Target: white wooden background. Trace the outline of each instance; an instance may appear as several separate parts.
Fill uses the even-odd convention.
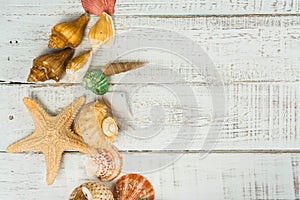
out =
[[[205,87],[205,79],[192,71],[189,64],[163,53],[157,56],[157,52],[141,52],[131,56],[164,66],[170,66],[179,72],[192,87],[199,106],[200,118],[196,117],[186,122],[182,122],[179,112],[187,107],[174,104],[168,106],[169,99],[155,99],[158,89],[149,87],[134,96],[130,102],[137,123],[147,127],[149,123],[149,111],[153,105],[161,100],[167,113],[177,113],[167,117],[163,133],[151,141],[135,140],[121,132],[116,144],[123,156],[126,170],[132,165],[134,170],[156,163],[162,163],[168,155],[183,154],[177,161],[164,168],[143,174],[153,183],[157,200],[178,199],[300,199],[300,124],[297,120],[300,116],[300,0],[147,0],[118,0],[114,17],[116,33],[128,30],[132,27],[157,27],[175,31],[193,40],[206,51],[216,66],[224,82],[226,113],[223,130],[216,146],[205,158],[201,157],[207,149],[202,148],[211,113],[210,96]],[[6,154],[5,149],[11,143],[29,134],[34,129],[30,116],[22,102],[23,97],[28,96],[36,98],[46,106],[49,112],[57,113],[77,96],[85,94],[89,102],[96,98],[93,94],[81,89],[79,85],[65,84],[25,84],[33,58],[45,52],[51,27],[56,23],[74,18],[83,12],[80,0],[1,0],[0,37],[0,152],[0,199],[67,199],[74,187],[93,178],[87,177],[82,162],[85,156],[75,152],[65,153],[59,174],[54,184],[50,187],[45,184],[45,164],[42,154]],[[172,139],[176,133],[178,124],[197,127],[197,134],[190,149],[163,149]],[[110,82],[123,86],[137,86],[144,83],[136,81],[135,76],[153,76],[164,73],[140,69],[131,73],[133,83],[120,82],[117,77]],[[142,163],[132,157],[152,155],[155,159],[148,163]],[[189,132],[185,132],[180,143],[189,142]],[[97,60],[97,55],[93,62],[93,66],[105,64],[103,60]],[[85,39],[81,48],[86,48],[88,43]]]

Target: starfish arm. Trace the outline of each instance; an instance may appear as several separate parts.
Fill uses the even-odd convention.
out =
[[[65,150],[74,150],[84,153],[89,153],[90,151],[86,144],[83,141],[81,137],[72,132],[67,135],[69,135],[67,139],[67,142],[65,144]]]
[[[50,116],[39,104],[32,99],[27,97],[26,96],[23,100],[24,103],[31,115],[35,125],[35,128],[38,129],[42,127],[46,127],[46,122],[47,120]]]
[[[6,151],[10,153],[22,152],[35,151],[40,151],[39,146],[41,139],[42,138],[36,137],[34,133],[32,133],[32,134],[14,143],[7,148]]]
[[[79,110],[83,105],[85,101],[85,97],[83,96],[81,96],[72,103],[67,106],[63,111],[56,116],[58,127],[64,127],[62,126],[69,127],[72,125],[73,121],[76,116],[76,115]]]
[[[53,183],[57,175],[59,170],[62,157],[63,151],[59,150],[61,149],[50,144],[50,146],[48,146],[47,150],[43,151],[44,157],[45,157],[46,167],[46,181],[48,185],[54,184]]]

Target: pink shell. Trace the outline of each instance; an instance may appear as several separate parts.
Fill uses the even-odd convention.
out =
[[[114,8],[116,1],[117,0],[81,0],[82,4],[83,7],[85,11],[91,14],[94,14],[99,16],[104,12],[108,13],[109,15],[113,15],[114,13]]]
[[[99,181],[107,182],[111,181],[117,177],[120,173],[122,169],[122,158],[117,149],[113,146],[109,149],[97,149],[97,153],[88,155],[90,156],[86,164],[86,169],[88,174],[91,175],[98,177]]]
[[[128,174],[123,176],[116,182],[116,184],[114,189],[115,197],[116,195],[116,200],[137,200],[139,199],[154,200],[154,190],[151,184],[146,178],[141,175],[137,174]]]

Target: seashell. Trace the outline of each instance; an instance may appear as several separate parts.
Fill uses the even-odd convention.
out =
[[[113,116],[117,123],[119,128],[123,130],[133,130],[134,128],[133,119],[134,119],[131,111],[126,98],[126,94],[123,92],[107,92],[106,94],[102,95],[102,99],[103,101],[108,107],[111,111]]]
[[[107,14],[104,12],[100,17],[98,21],[92,26],[88,34],[88,40],[93,50],[97,50],[100,47],[104,45],[106,46],[110,46],[113,43],[115,35],[114,26],[111,16]]]
[[[42,82],[47,80],[52,79],[56,81],[59,81],[65,71],[65,68],[68,62],[72,57],[74,53],[74,50],[70,48],[67,48],[60,51],[53,53],[42,55],[38,57],[33,60],[33,65],[30,71],[30,73],[27,80],[29,82],[36,82],[40,81]]]
[[[104,12],[108,13],[109,15],[113,15],[114,13],[114,8],[116,1],[117,0],[81,0],[82,4],[83,7],[85,11],[91,14],[94,14],[99,16]]]
[[[104,75],[109,76],[116,74],[117,74],[131,70],[136,69],[143,66],[147,64],[147,62],[119,62],[115,63],[112,63],[108,64],[101,68],[102,71]]]
[[[100,181],[107,182],[114,180],[120,173],[122,169],[122,158],[120,154],[117,149],[113,146],[109,149],[100,149],[98,148],[96,153],[90,154],[89,157],[85,163],[86,169],[87,174],[90,176],[94,176],[98,177]]]
[[[117,125],[111,115],[107,106],[97,100],[96,102],[92,102],[87,104],[82,108],[77,117],[75,123],[74,127],[74,131],[83,138],[86,143],[90,146],[96,148],[109,149],[116,138],[118,133],[118,129]]]
[[[82,81],[83,78],[90,66],[92,58],[92,51],[90,50],[88,50],[78,56],[74,58],[67,64],[66,69],[66,74],[63,78],[62,80],[65,81],[74,83],[78,83]]]
[[[97,182],[87,182],[74,189],[70,196],[69,200],[114,200],[113,195],[109,188],[102,184]]]
[[[154,200],[154,190],[150,182],[145,178],[141,175],[137,174],[128,174],[123,176],[116,182],[116,184],[114,190],[115,195],[117,200],[141,199]]]
[[[48,47],[51,48],[61,48],[68,47],[75,48],[79,45],[82,40],[84,33],[85,28],[89,20],[88,14],[85,13],[75,20],[70,22],[64,22],[56,25],[52,28],[51,33],[52,33],[49,39]]]
[[[98,95],[102,95],[106,93],[108,90],[108,83],[106,78],[103,73],[102,73],[98,71],[90,71],[85,74],[85,75],[82,82],[84,88],[88,90],[90,90],[94,93]]]

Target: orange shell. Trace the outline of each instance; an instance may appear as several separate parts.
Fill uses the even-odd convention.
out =
[[[116,182],[116,184],[114,190],[116,200],[136,200],[141,199],[154,200],[154,190],[151,184],[146,178],[141,175],[137,174],[128,174],[123,176]]]
[[[113,146],[109,149],[97,149],[98,152],[94,154],[90,154],[88,162],[86,164],[86,169],[88,174],[98,177],[100,181],[107,182],[114,180],[120,173],[122,169],[122,158],[117,149]]]
[[[51,48],[61,48],[68,47],[75,48],[79,45],[82,40],[84,33],[85,28],[89,20],[89,16],[85,13],[75,20],[70,22],[64,22],[56,25],[52,28],[51,33],[52,33],[49,39],[48,47]]]

